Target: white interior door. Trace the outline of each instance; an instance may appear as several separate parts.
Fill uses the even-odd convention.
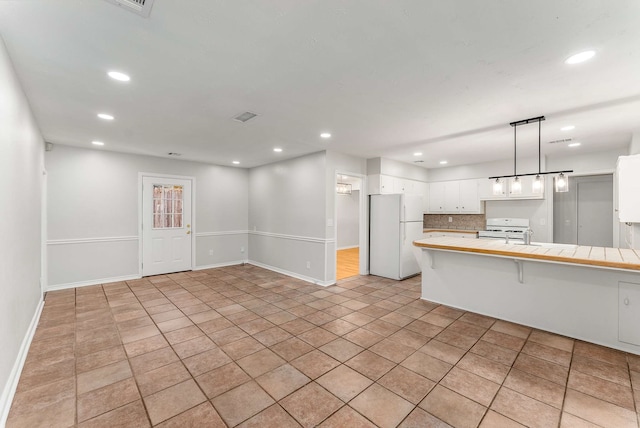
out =
[[[612,247],[613,243],[613,232],[612,228],[613,216],[613,181],[612,176],[604,176],[597,181],[595,179],[578,183],[577,190],[578,194],[577,201],[577,221],[578,225],[577,238],[578,245],[593,246]]]
[[[143,181],[142,219],[143,237],[143,261],[142,272],[143,276],[156,275],[166,273],[183,271],[192,269],[192,214],[191,209],[192,199],[191,180],[171,178],[144,176]]]

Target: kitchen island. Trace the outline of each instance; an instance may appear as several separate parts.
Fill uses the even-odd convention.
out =
[[[433,237],[415,241],[414,245],[422,250],[422,298],[431,301],[607,346],[640,355],[640,251],[625,249],[554,244],[514,245],[501,240],[467,239],[451,237]]]

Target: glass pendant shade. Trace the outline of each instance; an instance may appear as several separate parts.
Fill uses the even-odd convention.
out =
[[[498,177],[493,184],[493,195],[502,195],[503,193],[503,184]]]
[[[537,174],[532,184],[532,192],[535,194],[543,194],[544,192],[544,178]]]
[[[568,178],[562,173],[560,173],[555,179],[555,191],[558,192],[567,192],[569,191],[569,187]]]
[[[520,178],[516,176],[511,183],[511,188],[510,193],[518,195],[522,193],[522,184]]]

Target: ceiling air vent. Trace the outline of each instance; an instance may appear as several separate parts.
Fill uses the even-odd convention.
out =
[[[258,115],[256,114],[248,111],[235,116],[233,119],[240,122],[244,123],[256,117]]]
[[[552,144],[565,143],[572,141],[571,137],[566,139],[561,139],[550,141],[549,140],[548,144]]]
[[[149,17],[149,16],[154,0],[105,0],[111,3],[120,6],[126,10],[130,11],[144,17]]]

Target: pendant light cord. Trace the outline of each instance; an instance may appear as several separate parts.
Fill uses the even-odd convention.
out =
[[[514,176],[518,177],[517,176],[517,170],[516,166],[517,162],[517,143],[516,132],[517,126],[512,127],[514,128]]]
[[[542,119],[538,120],[539,130],[538,153],[538,176],[540,175],[541,169],[541,120]]]

